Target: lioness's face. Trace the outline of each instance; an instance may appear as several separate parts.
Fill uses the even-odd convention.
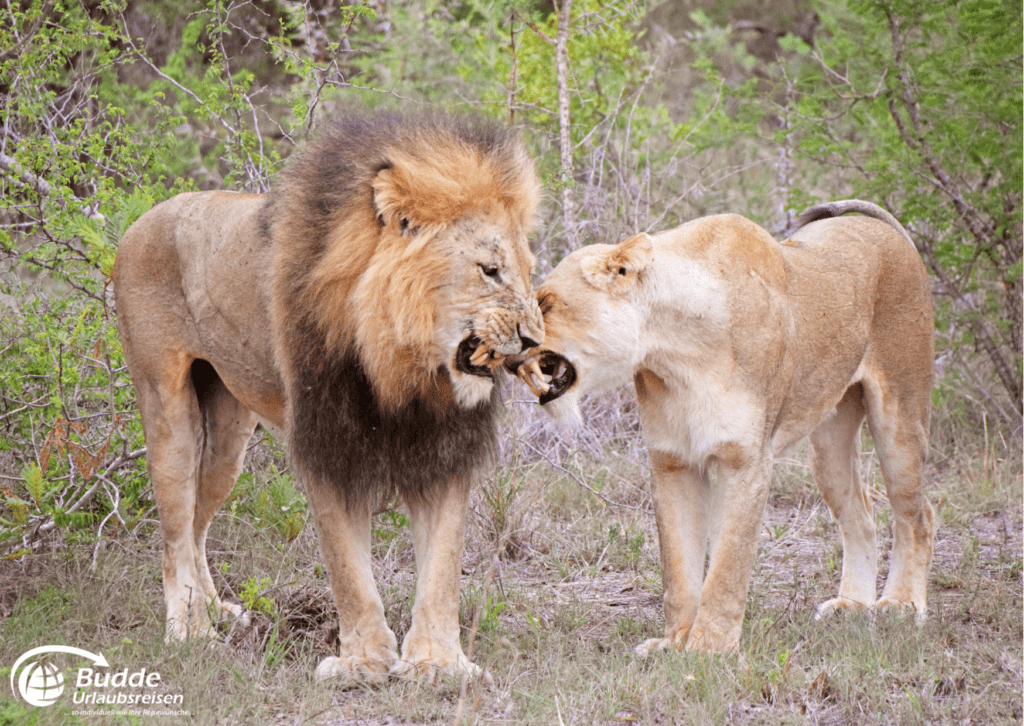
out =
[[[558,418],[579,419],[579,398],[589,390],[604,390],[629,382],[638,363],[642,325],[643,299],[638,290],[638,279],[652,259],[652,245],[650,236],[639,235],[616,245],[593,245],[576,251],[565,258],[538,289],[537,298],[544,318],[545,338],[543,345],[529,351],[523,362],[513,360],[508,364],[538,396],[546,411]]]
[[[442,289],[438,291],[437,319],[435,323],[436,342],[446,353],[447,365],[458,402],[466,408],[489,400],[494,383],[495,370],[506,357],[540,345],[545,339],[544,324],[529,277],[535,260],[529,248],[525,232],[504,209],[489,209],[465,217],[439,233],[436,247],[446,255],[449,268]]]

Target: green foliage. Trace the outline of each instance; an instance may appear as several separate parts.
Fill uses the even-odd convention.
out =
[[[248,577],[239,592],[239,596],[242,600],[245,609],[274,616],[278,605],[273,599],[261,594],[271,587],[271,580],[267,577],[260,578],[258,582],[255,577]]]
[[[246,514],[254,526],[272,528],[281,536],[283,544],[293,541],[303,530],[308,520],[308,506],[305,497],[297,491],[292,481],[292,475],[279,473],[276,466],[271,464],[265,475],[258,478],[250,472],[243,472],[229,502],[229,507],[234,514]]]
[[[912,0],[880,3],[873,0],[853,0],[820,8],[826,30],[812,58],[797,44],[786,67],[788,126],[777,131],[777,142],[792,138],[806,176],[837,169],[854,196],[881,201],[908,227],[937,281],[937,326],[945,338],[939,346],[967,359],[977,358],[976,351],[988,360],[968,363],[980,387],[988,388],[983,370],[1001,387],[1010,405],[995,403],[1006,416],[1021,412],[1021,205],[1023,173],[1021,135],[1022,105],[1020,51],[1022,24],[1019,5],[970,0],[939,4]]]

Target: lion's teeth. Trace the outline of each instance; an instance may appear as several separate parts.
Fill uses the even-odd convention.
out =
[[[567,367],[565,361],[559,361],[558,367],[554,376],[555,378],[561,377],[566,370]]]
[[[472,355],[470,359],[473,364],[479,366],[487,361],[489,353],[485,344],[481,344]]]

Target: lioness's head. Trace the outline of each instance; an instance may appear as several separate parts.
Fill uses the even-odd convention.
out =
[[[538,396],[546,411],[558,418],[579,419],[579,399],[585,392],[611,388],[630,381],[639,362],[640,338],[645,311],[645,302],[640,283],[654,256],[653,240],[648,234],[640,234],[615,245],[595,244],[576,251],[564,258],[539,288],[537,295],[545,326],[545,339],[542,345],[530,350],[524,359],[510,361],[507,367],[517,373]]]
[[[442,408],[451,403],[469,409],[490,400],[497,367],[505,357],[539,345],[544,340],[544,326],[529,277],[534,260],[526,237],[533,227],[540,192],[533,165],[517,133],[495,123],[446,119],[386,119],[340,126],[321,143],[332,150],[322,163],[338,158],[355,159],[328,176],[346,190],[332,219],[321,255],[301,292],[307,309],[315,310],[330,355],[355,351],[382,407],[395,411],[419,396]],[[446,377],[451,385],[438,385]]]

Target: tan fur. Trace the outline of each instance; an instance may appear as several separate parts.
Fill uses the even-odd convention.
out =
[[[390,673],[481,672],[463,654],[459,639],[458,607],[463,535],[472,467],[486,452],[468,452],[460,469],[436,473],[443,480],[419,490],[403,481],[345,481],[348,467],[358,469],[362,461],[331,461],[332,439],[315,443],[329,461],[320,469],[294,454],[300,401],[319,382],[302,378],[350,359],[374,390],[357,392],[353,422],[368,414],[382,420],[491,421],[493,379],[455,370],[456,350],[467,336],[476,335],[496,357],[521,352],[526,340],[543,341],[543,325],[528,276],[533,260],[527,241],[540,191],[531,162],[514,140],[500,149],[505,167],[446,133],[444,124],[409,128],[400,125],[377,135],[390,139],[364,166],[350,166],[367,180],[350,182],[340,207],[332,211],[308,198],[305,166],[280,181],[271,197],[217,192],[180,195],[155,207],[130,228],[121,243],[113,278],[125,356],[136,388],[165,544],[163,564],[168,639],[213,633],[210,611],[241,615],[241,607],[220,600],[204,553],[207,528],[238,479],[247,441],[260,421],[288,437],[307,491],[340,620],[340,652],[318,665],[317,676],[378,680]],[[401,659],[371,574],[370,519],[376,500],[397,491],[409,509],[419,572],[411,627],[403,642]],[[324,239],[312,239],[316,213],[330,216]],[[398,472],[439,466],[427,452]],[[334,409],[328,399],[315,414],[329,417]],[[333,425],[332,435],[345,435],[347,419]],[[329,384],[345,387],[362,383],[325,378]],[[401,462],[404,450],[383,452]],[[442,452],[454,462],[462,453]]]
[[[754,223],[735,214],[702,218],[656,236],[639,235],[614,246],[594,245],[567,256],[537,291],[547,330],[544,345],[529,354],[530,361],[551,360],[550,353],[562,355],[576,370],[573,387],[544,406],[554,414],[578,417],[578,399],[584,392],[634,381],[653,471],[652,490],[659,536],[664,589],[665,635],[637,646],[641,654],[666,647],[730,652],[738,646],[746,598],[775,455],[810,434],[815,481],[840,524],[845,549],[839,596],[819,606],[819,616],[840,608],[909,607],[923,620],[934,533],[933,511],[922,493],[922,469],[928,444],[933,348],[932,300],[924,266],[899,229],[877,219],[854,217],[812,222],[781,245]],[[860,427],[867,417],[895,518],[890,570],[881,598],[876,601],[875,523],[865,485],[858,473]],[[710,546],[710,565],[704,570],[705,546]]]

